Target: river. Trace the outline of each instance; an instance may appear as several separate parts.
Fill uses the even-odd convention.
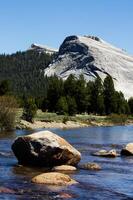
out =
[[[102,170],[98,171],[79,170],[69,175],[80,183],[79,184],[66,188],[55,187],[51,187],[43,185],[39,185],[31,183],[31,179],[32,177],[45,171],[43,168],[34,168],[19,166],[17,165],[17,161],[13,154],[11,150],[11,145],[16,136],[28,134],[35,131],[25,131],[19,130],[11,132],[1,132],[0,135],[0,200],[17,200],[22,199],[26,200],[33,199],[43,200],[62,199],[61,196],[67,194],[73,198],[70,199],[77,200],[108,200],[124,200],[128,200],[133,199],[133,157],[124,157],[110,158],[96,157],[91,155],[91,153],[99,150],[104,149],[111,150],[109,149],[115,148],[119,153],[123,145],[133,141],[133,126],[116,126],[112,127],[93,127],[74,129],[69,130],[49,129],[58,134],[64,138],[68,141],[81,152],[82,156],[81,163],[90,162],[95,162],[101,165]]]

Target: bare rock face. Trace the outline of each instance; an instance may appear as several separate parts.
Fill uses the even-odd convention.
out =
[[[133,156],[133,143],[128,143],[121,151],[121,155],[128,156]]]
[[[133,56],[128,55],[125,51],[114,46],[97,37],[93,36],[68,36],[64,41],[60,47],[56,57],[50,65],[45,69],[44,74],[50,76],[55,74],[59,77],[65,79],[71,74],[76,75],[74,76],[79,77],[82,73],[87,81],[91,80],[93,81],[99,75],[103,81],[107,74],[108,74],[112,77],[114,81],[115,89],[123,92],[126,98],[133,96]]]
[[[68,165],[59,165],[61,166],[56,166],[51,170],[56,171],[76,171],[77,170],[76,167]]]
[[[43,166],[50,167],[65,164],[71,165],[75,166],[79,162],[81,158],[81,154],[65,140],[57,135],[49,131],[41,131],[36,133],[24,136],[17,137],[12,145],[12,149],[14,153],[17,158],[19,163],[24,165]]]
[[[33,183],[44,184],[50,185],[65,186],[79,183],[77,182],[69,177],[70,176],[61,173],[55,172],[51,172],[49,173],[44,173],[34,177],[33,179],[32,177],[32,181]]]
[[[29,47],[28,51],[35,51],[41,53],[45,52],[46,53],[51,55],[52,54],[56,53],[58,50],[56,49],[51,48],[44,45],[36,44],[32,44],[30,48]]]

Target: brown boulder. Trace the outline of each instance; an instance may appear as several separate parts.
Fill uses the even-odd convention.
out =
[[[49,173],[44,173],[34,177],[33,179],[32,177],[32,181],[33,183],[44,184],[50,185],[65,186],[79,183],[77,182],[69,177],[70,176],[61,173],[55,172],[51,172]]]
[[[78,151],[65,140],[59,136],[49,131],[41,131],[36,133],[24,136],[17,137],[14,142],[12,146],[12,149],[14,153],[18,160],[19,164],[37,166],[43,166],[50,167],[64,164],[71,165],[75,166],[80,161],[81,157],[81,155],[79,151]]]
[[[133,156],[133,143],[128,143],[121,151],[121,155],[128,156]]]
[[[80,169],[91,170],[100,170],[101,168],[101,166],[96,163],[92,163],[88,162],[90,163],[86,163],[79,166]]]

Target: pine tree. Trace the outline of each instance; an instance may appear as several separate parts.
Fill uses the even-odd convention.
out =
[[[103,114],[104,112],[104,104],[103,91],[103,87],[102,82],[100,77],[98,77],[95,79],[95,83],[94,81],[91,92],[91,105],[93,109],[93,111],[96,115],[96,113],[99,114]]]
[[[24,105],[22,118],[27,121],[32,122],[33,122],[33,118],[35,117],[37,111],[37,107],[35,103],[35,100],[32,98],[27,98],[25,101]]]
[[[71,116],[75,115],[77,112],[77,107],[76,102],[74,97],[67,96],[68,112],[68,114]]]
[[[77,81],[75,77],[73,76],[75,75],[70,74],[68,78],[64,81],[64,90],[65,94],[72,97],[75,96],[76,89],[76,85]]]
[[[131,97],[130,99],[129,97],[128,103],[130,110],[131,114],[133,114],[133,97]]]
[[[120,114],[129,114],[129,107],[127,101],[126,101],[122,92],[115,91],[115,106],[116,104],[115,109],[115,113]]]
[[[87,84],[86,88],[87,94],[87,110],[88,114],[93,113],[93,104],[92,106],[93,102],[93,100],[92,93],[93,95],[94,82],[93,81],[89,81]]]
[[[10,89],[9,81],[7,80],[3,80],[0,84],[0,96],[5,95],[7,95],[9,93]]]
[[[58,101],[61,96],[63,96],[64,92],[64,84],[62,79],[59,79],[56,75],[54,76],[49,78],[49,83],[47,95],[48,104],[48,108],[50,112],[56,112],[56,106]]]
[[[105,112],[107,115],[115,112],[116,108],[115,93],[114,85],[112,77],[108,75],[104,80],[104,84],[103,82],[104,88],[104,98]]]
[[[68,106],[67,102],[66,97],[62,97],[64,96],[60,97],[57,103],[56,108],[58,114],[63,114],[61,115],[66,114],[68,113]]]
[[[87,101],[87,96],[86,83],[83,75],[80,75],[80,76],[76,83],[76,92],[74,97],[75,97],[76,102],[77,106],[77,110],[79,113],[83,113],[86,112],[87,108],[88,100]]]

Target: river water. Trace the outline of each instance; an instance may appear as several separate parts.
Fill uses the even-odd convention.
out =
[[[79,170],[69,175],[80,183],[78,185],[70,186],[66,188],[56,187],[51,187],[43,185],[39,185],[31,183],[31,177],[46,171],[42,168],[32,168],[20,166],[17,165],[17,161],[13,154],[11,150],[11,145],[16,136],[25,135],[35,131],[25,131],[19,130],[12,132],[0,133],[0,200],[17,200],[22,199],[26,200],[33,199],[43,200],[62,199],[68,197],[75,200],[105,200],[103,199],[110,200],[128,200],[133,199],[133,157],[124,157],[110,158],[96,157],[91,155],[91,153],[102,149],[111,150],[109,149],[115,148],[119,153],[123,145],[133,141],[133,126],[115,126],[113,127],[92,127],[68,130],[50,129],[57,134],[58,134],[64,138],[80,151],[82,155],[81,163],[90,162],[95,162],[101,165],[102,170],[98,171]]]

